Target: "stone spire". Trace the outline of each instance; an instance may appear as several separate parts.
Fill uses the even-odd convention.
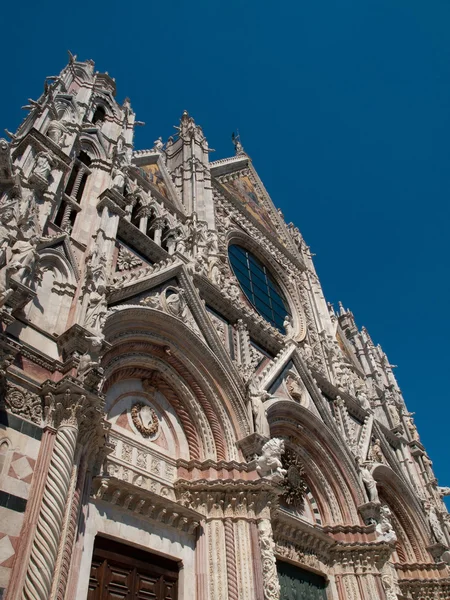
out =
[[[200,126],[196,125],[194,119],[184,110],[179,124],[176,128],[178,136],[174,142],[171,138],[166,146],[167,166],[172,173],[175,184],[179,190],[186,212],[190,215],[196,213],[199,221],[207,222],[208,229],[214,229],[214,216],[209,161],[209,151],[208,143]]]

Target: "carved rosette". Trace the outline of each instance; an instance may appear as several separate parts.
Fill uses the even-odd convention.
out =
[[[302,511],[304,504],[304,497],[307,492],[307,486],[304,477],[304,468],[296,453],[289,449],[286,449],[282,459],[283,467],[286,471],[286,476],[283,481],[282,486],[284,491],[281,497],[287,505],[298,511]]]
[[[265,600],[279,600],[280,594],[280,586],[277,572],[275,555],[274,554],[275,544],[273,538],[271,523],[269,519],[264,519],[258,522],[259,541],[261,556],[263,577],[264,597]]]

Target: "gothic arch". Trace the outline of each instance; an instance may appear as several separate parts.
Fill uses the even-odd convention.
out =
[[[156,370],[165,384],[175,392],[179,404],[178,408],[188,413],[190,422],[196,426],[198,439],[202,441],[202,456],[222,460],[234,460],[239,458],[235,442],[249,433],[248,417],[243,400],[239,395],[239,390],[233,388],[223,367],[208,347],[181,320],[160,311],[145,307],[125,306],[109,315],[105,327],[106,338],[112,345],[112,349],[104,356],[106,387],[123,367]],[[213,440],[212,446],[206,443],[209,438]],[[192,448],[194,437],[193,432],[190,438]]]
[[[93,135],[85,133],[80,136],[79,141],[80,149],[86,153],[90,157],[92,161],[99,160],[108,161],[108,157],[97,135]]]
[[[430,543],[427,523],[423,517],[420,502],[411,490],[391,468],[385,465],[377,464],[371,473],[377,482],[381,502],[387,504],[391,510],[394,528],[398,537],[397,548],[397,554],[399,561],[412,563],[421,562],[430,563],[431,558],[426,548]]]
[[[306,335],[306,318],[301,303],[297,288],[290,277],[288,271],[280,265],[269,248],[265,248],[262,242],[254,239],[240,230],[233,230],[228,233],[227,240],[227,248],[234,243],[242,246],[255,254],[256,257],[269,266],[285,296],[290,306],[294,322],[295,340],[302,341]]]
[[[37,288],[37,293],[32,303],[28,306],[26,315],[29,320],[45,330],[61,333],[65,330],[76,285],[76,280],[72,267],[66,257],[60,252],[52,248],[47,248],[40,253],[40,268],[43,272],[42,279]],[[51,306],[51,310],[45,312],[45,320],[44,318],[43,306]]]
[[[342,445],[326,427],[322,421],[307,409],[291,401],[282,401],[278,400],[269,405],[267,412],[272,437],[281,437],[287,440],[289,445],[299,456],[304,466],[308,485],[318,505],[325,525],[350,524],[360,524],[360,518],[358,514],[357,507],[365,501],[359,480],[355,469],[342,449]]]

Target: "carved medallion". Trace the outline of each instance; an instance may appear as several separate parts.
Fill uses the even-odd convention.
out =
[[[135,403],[131,409],[131,416],[134,425],[141,435],[146,438],[153,437],[158,432],[159,426],[159,421],[157,415],[154,410],[147,405],[142,403]]]

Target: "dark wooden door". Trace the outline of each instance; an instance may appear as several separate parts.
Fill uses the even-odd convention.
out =
[[[326,582],[324,578],[311,572],[307,571],[288,563],[277,561],[277,567],[280,584],[280,600],[327,600],[326,586]]]
[[[177,600],[178,571],[178,563],[105,538],[97,537],[95,543],[89,583],[88,600]]]

